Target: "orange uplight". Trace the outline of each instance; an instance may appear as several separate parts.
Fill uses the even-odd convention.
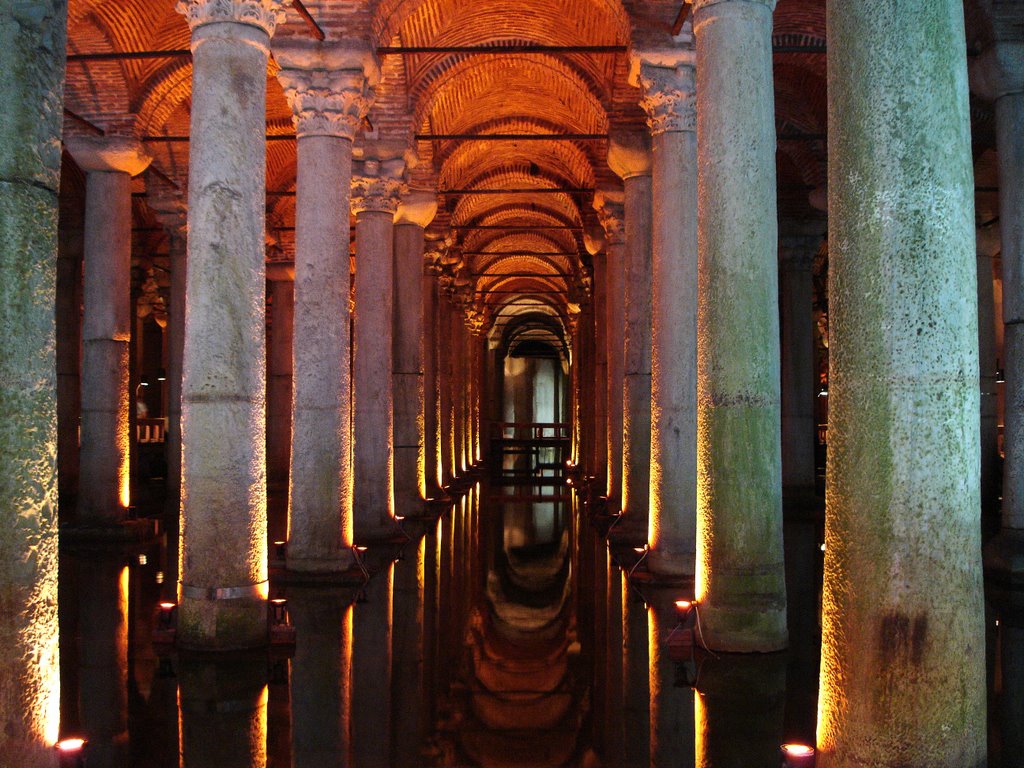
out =
[[[786,756],[801,757],[809,756],[814,754],[815,750],[811,747],[805,745],[793,744],[787,744],[782,746],[782,750]]]
[[[162,602],[158,604],[160,608],[165,611],[174,609],[176,606],[176,604],[172,602]]]
[[[784,768],[813,768],[815,761],[815,749],[809,746],[800,744],[784,744],[780,747],[784,758],[783,765]]]
[[[55,746],[58,751],[66,753],[75,752],[82,750],[86,743],[84,739],[80,738],[68,738],[58,742]]]
[[[692,602],[687,600],[678,600],[674,602],[677,610],[681,611],[685,611],[690,609]]]

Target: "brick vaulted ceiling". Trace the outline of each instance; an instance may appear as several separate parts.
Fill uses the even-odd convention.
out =
[[[428,248],[445,252],[478,316],[490,320],[504,314],[503,305],[517,302],[566,322],[572,305],[587,301],[589,257],[583,246],[583,232],[597,223],[592,206],[594,190],[622,185],[607,167],[607,133],[612,129],[643,127],[638,89],[628,84],[628,47],[636,40],[666,38],[680,13],[682,0],[305,0],[304,6],[330,39],[363,38],[380,49],[550,46],[603,49],[571,52],[381,52],[383,77],[366,127],[378,138],[411,142],[420,161],[410,173],[410,187],[438,191],[439,214],[428,231]],[[163,237],[145,201],[154,184],[187,186],[191,61],[187,54],[139,58],[81,59],[81,54],[188,50],[189,31],[173,0],[70,0],[66,132],[133,133],[143,138],[155,161],[146,179],[136,180],[136,251],[159,259]],[[780,216],[798,218],[819,215],[808,205],[808,192],[825,184],[826,114],[825,0],[779,0],[774,25]],[[295,140],[285,138],[267,142],[268,258],[289,259],[294,237]],[[291,115],[271,60],[267,80],[267,133],[285,137],[292,133]],[[553,134],[581,136],[572,140],[473,140],[467,134]],[[292,7],[278,36],[308,36],[313,27]]]

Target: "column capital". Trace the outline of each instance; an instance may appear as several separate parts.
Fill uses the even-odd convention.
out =
[[[584,244],[586,249],[591,256],[596,256],[604,250],[607,238],[603,227],[599,224],[585,226],[583,233]]]
[[[176,6],[177,12],[185,16],[187,22],[193,32],[203,25],[221,22],[236,23],[256,27],[272,37],[278,23],[283,23],[285,16],[285,0],[179,0]]]
[[[692,35],[686,34],[683,46],[635,49],[631,52],[629,82],[640,87],[643,95],[639,103],[649,117],[647,122],[653,136],[668,131],[696,131],[696,52],[692,45]]]
[[[282,66],[278,76],[292,110],[298,138],[309,136],[331,136],[353,140],[373,101],[373,86],[380,81],[380,69],[375,54],[369,47],[322,43],[304,39],[291,38],[274,42],[273,49],[276,61]]]
[[[652,162],[649,135],[640,131],[624,131],[620,130],[611,132],[609,139],[608,152],[608,164],[610,169],[624,180],[638,176],[647,176],[651,175]]]
[[[418,226],[424,229],[433,221],[438,208],[436,194],[428,190],[410,190],[401,196],[395,216],[395,225],[407,224]]]
[[[1007,95],[1024,92],[1024,42],[999,41],[989,47],[979,56],[969,60],[970,89],[984,99],[995,100]]]
[[[134,177],[140,174],[151,164],[152,157],[146,153],[138,140],[128,137],[66,136],[65,146],[78,165],[86,172],[122,172]]]
[[[381,212],[393,215],[397,212],[401,196],[405,189],[404,177],[405,161],[401,158],[388,160],[366,159],[353,162],[353,170],[351,194],[351,208],[357,215],[364,212]]]
[[[598,190],[595,194],[593,206],[598,215],[599,220],[605,236],[605,245],[609,247],[625,243],[625,229],[624,204],[621,192],[615,191]]]

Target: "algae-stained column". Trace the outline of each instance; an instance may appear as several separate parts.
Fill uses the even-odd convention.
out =
[[[393,219],[398,207],[405,163],[402,158],[379,159],[368,156],[375,150],[369,149],[367,158],[359,162],[352,184],[352,209],[356,215],[356,257],[353,380],[353,464],[355,540],[361,543],[390,536],[399,532],[394,518],[393,467],[392,359],[393,323]]]
[[[370,49],[290,38],[274,44],[275,57],[282,68],[278,76],[293,110],[297,133],[295,305],[293,361],[292,436],[290,467],[287,567],[294,571],[341,571],[353,563],[350,337],[349,322],[349,198],[352,175],[352,142],[370,106],[372,85],[379,77],[379,69]]]
[[[830,227],[830,403],[823,631],[818,736],[821,768],[853,766],[984,766],[986,761],[985,666],[979,504],[977,309],[973,189],[963,7],[959,0],[914,0],[875,7],[870,15],[848,3],[828,4],[829,223]]]
[[[681,49],[653,50],[640,53],[633,64],[644,95],[640,103],[647,113],[652,136],[653,202],[651,440],[650,512],[648,540],[651,548],[649,566],[661,575],[693,578],[696,563],[697,393],[697,167],[695,55],[691,45]]]
[[[606,332],[605,339],[607,366],[607,477],[606,494],[610,502],[617,510],[622,491],[623,382],[623,348],[624,328],[623,299],[623,271],[625,234],[622,194],[616,190],[599,190],[595,195],[594,206],[605,234],[606,264],[606,283],[605,290],[606,312]]]
[[[771,39],[773,0],[695,0],[694,27],[697,44],[698,142],[698,348],[698,539],[697,596],[702,605],[703,636],[711,648],[739,652],[761,652],[782,649],[787,643],[781,507],[778,299],[774,104]]]
[[[280,0],[188,0],[177,5],[192,29],[193,75],[189,186],[187,299],[182,382],[182,440],[183,446],[179,641],[186,646],[216,650],[265,644],[267,590],[265,428],[265,159],[264,154],[266,74],[270,37],[284,13]]]
[[[993,567],[1018,582],[1024,581],[1024,42],[1017,40],[999,40],[983,53],[972,69],[977,91],[995,101],[997,146],[999,162],[1000,235],[1002,252],[1005,379],[1005,411],[1002,522],[1003,531],[988,551]]]
[[[623,355],[622,520],[615,530],[630,541],[645,542],[647,537],[650,482],[651,382],[651,293],[652,263],[651,240],[652,196],[651,161],[649,137],[639,132],[623,132],[615,135],[609,143],[608,161],[610,168],[624,180],[625,237],[623,273]]]
[[[402,199],[395,217],[394,242],[394,283],[395,287],[393,372],[394,402],[394,446],[395,470],[394,487],[396,510],[402,516],[421,514],[427,487],[426,457],[424,353],[426,318],[423,313],[423,275],[424,230],[432,221],[437,209],[436,195],[427,191],[412,191]]]
[[[136,140],[125,137],[67,137],[67,147],[77,163],[86,173],[86,200],[83,287],[80,464],[80,490],[78,498],[78,522],[86,524],[115,524],[125,519],[130,502],[129,447],[132,442],[129,427],[129,347],[132,317],[130,294],[131,262],[131,178],[146,169],[150,161]]]
[[[57,220],[67,4],[61,0],[8,4],[0,18],[0,60],[5,76],[0,85],[0,191],[0,380],[0,513],[4,517],[0,546],[0,598],[6,607],[0,616],[0,641],[5,649],[0,664],[0,754],[13,765],[32,768],[53,766],[53,747],[59,725],[59,685],[57,591],[57,519],[55,327],[54,313],[57,248]]]

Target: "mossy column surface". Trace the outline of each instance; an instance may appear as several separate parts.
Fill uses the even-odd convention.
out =
[[[68,137],[65,144],[77,163],[86,173],[86,199],[84,245],[80,448],[80,488],[77,519],[81,525],[114,524],[125,520],[130,502],[129,456],[131,441],[129,422],[129,355],[132,315],[130,293],[131,271],[131,177],[142,173],[150,162],[135,139],[117,137]]]
[[[608,163],[613,172],[623,179],[624,199],[625,242],[623,252],[623,378],[622,389],[623,409],[621,519],[614,532],[630,543],[641,543],[647,541],[650,480],[651,395],[652,181],[650,137],[640,132],[624,132],[614,135],[609,144]]]
[[[0,58],[5,74],[0,89],[0,217],[0,351],[0,512],[3,516],[3,534],[0,538],[0,594],[5,609],[0,616],[0,641],[5,649],[0,666],[0,753],[9,764],[33,768],[54,765],[52,748],[59,725],[59,687],[57,589],[56,353],[54,309],[57,248],[57,220],[66,22],[66,3],[61,0],[9,2],[0,16]]]
[[[972,85],[979,95],[994,100],[996,119],[996,135],[999,164],[999,225],[1002,255],[1005,380],[1005,412],[1002,523],[1002,533],[987,549],[987,564],[1017,584],[1024,584],[1024,41],[999,40],[972,63]]]
[[[695,572],[696,549],[697,311],[697,164],[695,54],[690,44],[676,49],[643,51],[634,62],[643,94],[641,105],[646,111],[652,136],[653,183],[653,226],[651,377],[650,509],[647,541],[652,549],[647,564],[657,575],[692,580]],[[689,29],[683,36],[692,44]]]
[[[192,29],[193,74],[188,217],[189,233],[182,394],[182,486],[179,642],[184,646],[218,651],[265,644],[267,580],[265,426],[265,159],[264,154],[266,74],[270,36],[283,16],[283,4],[275,0],[191,0],[177,4]]]
[[[393,470],[393,390],[392,386],[393,334],[393,222],[402,189],[403,160],[368,157],[359,163],[352,180],[352,209],[356,216],[355,238],[356,252],[353,371],[353,501],[355,540],[360,543],[389,537],[399,533],[394,517]]]
[[[287,568],[292,571],[319,572],[342,571],[353,565],[351,390],[349,300],[349,200],[352,172],[352,141],[371,104],[371,86],[380,76],[371,51],[298,39],[275,42],[275,58],[282,68],[278,75],[292,109],[297,132],[295,311],[292,376],[294,391],[290,406],[291,439]]]
[[[986,764],[985,665],[980,530],[978,341],[973,189],[963,8],[959,0],[913,0],[898,4],[878,4],[869,15],[848,2],[828,4],[830,312],[829,461],[826,494],[826,544],[818,734],[819,767],[977,768]]]
[[[780,386],[774,105],[771,40],[773,0],[697,0],[694,5],[694,28],[697,45],[698,225],[698,538],[697,597],[702,605],[703,638],[713,649],[740,652],[764,652],[782,649],[787,643],[782,537],[780,428]]]

